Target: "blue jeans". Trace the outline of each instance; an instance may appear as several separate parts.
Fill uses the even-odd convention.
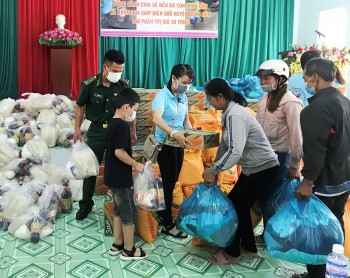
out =
[[[111,188],[112,194],[113,199],[115,207],[114,210],[114,216],[120,217],[121,221],[122,224],[126,225],[130,225],[135,223],[136,215],[136,208],[134,202],[134,191],[133,187],[129,187],[131,188]]]

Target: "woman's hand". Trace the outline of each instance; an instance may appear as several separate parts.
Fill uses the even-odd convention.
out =
[[[212,186],[214,183],[216,176],[211,173],[209,169],[207,169],[203,172],[202,176],[204,180],[204,183],[208,186]]]
[[[305,200],[309,200],[311,197],[313,193],[313,189],[312,191],[313,185],[313,181],[306,179],[304,179],[296,188],[296,195],[297,199]]]
[[[185,149],[187,144],[188,147],[188,145],[192,146],[192,144],[189,140],[185,138],[184,133],[185,135],[185,131],[177,131],[173,132],[172,138],[177,141],[177,142],[181,147]]]
[[[137,162],[134,168],[135,168],[135,170],[141,174],[144,172],[144,165],[138,162]]]
[[[292,179],[295,179],[300,178],[300,170],[298,169],[293,168],[289,168],[288,172],[288,176]]]

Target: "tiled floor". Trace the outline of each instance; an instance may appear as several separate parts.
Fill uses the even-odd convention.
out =
[[[125,262],[108,255],[108,251],[114,239],[110,236],[104,236],[103,196],[95,196],[95,208],[86,220],[78,222],[74,219],[78,204],[74,204],[74,210],[70,215],[62,216],[56,221],[54,234],[46,238],[35,245],[23,240],[17,239],[5,232],[0,232],[0,277],[23,278],[40,278],[51,277],[58,278],[71,277],[90,278],[111,277],[115,278],[146,277],[171,278],[188,277],[200,277],[204,275],[209,278],[220,277],[228,278],[269,277],[285,277],[290,269],[301,273],[305,270],[304,266],[270,259],[266,250],[259,250],[259,258],[255,259],[242,255],[242,264],[220,267],[210,264],[206,259],[217,249],[205,247],[200,248],[191,246],[191,237],[183,240],[177,240],[160,234],[153,244],[147,244],[138,237],[136,246],[142,246],[149,254],[148,258],[144,260],[131,262]]]

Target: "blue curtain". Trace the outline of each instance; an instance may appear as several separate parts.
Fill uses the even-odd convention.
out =
[[[193,39],[171,38],[144,38],[100,37],[99,52],[99,61],[100,69],[104,53],[110,49],[120,49],[124,54],[126,59],[124,76],[129,79],[133,87],[160,88],[168,81],[172,66],[179,63],[188,63],[195,69],[196,73],[195,85],[199,86],[214,77],[222,77],[227,79],[231,77],[242,77],[247,74],[254,74],[262,61],[278,57],[278,52],[288,49],[292,42],[294,11],[294,0],[221,0],[219,11],[219,39]]]

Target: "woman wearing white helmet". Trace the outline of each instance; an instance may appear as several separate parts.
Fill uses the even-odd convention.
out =
[[[281,60],[267,60],[261,64],[255,75],[259,77],[262,88],[266,93],[259,102],[257,114],[257,120],[262,126],[269,140],[272,147],[278,156],[279,163],[280,163],[278,180],[276,180],[276,186],[280,185],[282,180],[287,177],[296,178],[300,176],[300,161],[302,157],[302,136],[300,124],[300,113],[303,108],[302,102],[287,89],[287,83],[289,76],[289,69],[287,64]],[[264,245],[263,237],[257,237],[255,243]],[[264,212],[266,200],[262,200],[261,205]],[[267,222],[267,215],[264,215],[264,221]]]

